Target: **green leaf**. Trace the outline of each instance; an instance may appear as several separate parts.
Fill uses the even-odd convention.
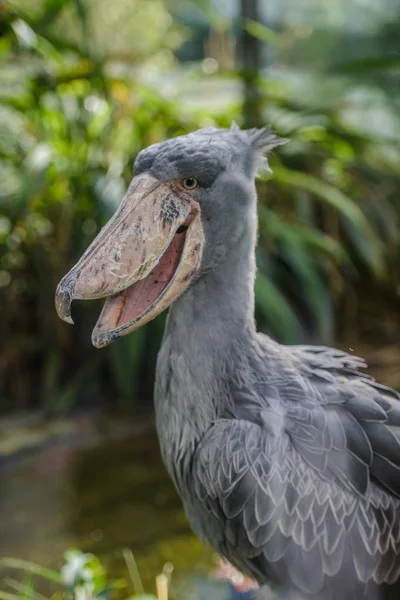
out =
[[[55,571],[46,568],[29,561],[27,561],[20,559],[10,558],[4,557],[6,558],[0,558],[0,566],[9,569],[15,569],[25,571],[39,576],[49,580],[53,582],[61,584],[62,582],[61,576]]]
[[[21,583],[12,578],[7,577],[3,580],[6,585],[19,593],[19,600],[47,600],[45,597],[34,589],[32,575],[29,573],[24,576],[24,582]]]
[[[276,285],[260,271],[258,271],[255,286],[256,307],[263,315],[269,325],[270,329],[278,335],[286,343],[292,343],[303,338],[303,334],[301,326],[292,308],[282,293]]]
[[[382,55],[365,57],[359,60],[342,62],[331,67],[331,72],[338,72],[346,74],[352,74],[379,70],[379,71],[391,69],[400,69],[400,56],[396,54],[391,55],[386,54]]]
[[[267,44],[274,46],[278,46],[281,40],[281,34],[277,33],[270,28],[259,22],[247,18],[244,24],[244,29],[251,35],[262,41]]]
[[[144,328],[140,328],[133,333],[127,336],[123,336],[114,342],[110,347],[111,363],[115,382],[121,398],[127,406],[132,405],[136,399],[135,393],[137,388],[142,361],[145,353],[147,333]]]
[[[14,594],[0,590],[0,600],[21,600],[21,598],[19,594]]]
[[[35,29],[43,35],[47,34],[47,29],[51,26],[64,8],[68,4],[70,4],[70,0],[45,0],[42,3],[43,7],[42,12],[42,16],[35,24],[34,22]]]
[[[275,166],[273,173],[274,180],[282,184],[300,188],[309,192],[319,199],[333,207],[353,225],[352,232],[356,231],[359,236],[363,236],[366,244],[369,244],[370,251],[367,256],[364,252],[363,257],[376,276],[382,276],[385,270],[382,251],[382,246],[377,236],[362,211],[356,203],[337,188],[309,174],[279,166]],[[359,242],[357,247],[361,248]]]
[[[230,26],[230,20],[225,16],[221,12],[215,8],[214,3],[210,0],[190,0],[193,5],[197,7],[206,18],[212,27],[216,30],[222,31]]]
[[[136,561],[132,552],[129,548],[124,548],[122,552],[131,580],[133,587],[133,589],[143,597],[144,591],[143,585],[137,565]]]
[[[79,393],[84,386],[98,367],[101,358],[97,355],[93,355],[90,360],[86,360],[64,386],[58,388],[57,390],[53,387],[53,395],[45,398],[46,402],[45,407],[47,414],[53,417],[63,415],[69,412],[76,403]],[[57,368],[57,362],[54,367]]]

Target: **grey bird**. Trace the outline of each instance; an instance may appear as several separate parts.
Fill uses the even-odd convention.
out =
[[[347,600],[400,598],[400,406],[398,394],[359,371],[365,362],[339,350],[310,346],[282,346],[256,330],[254,315],[255,250],[257,233],[257,201],[255,177],[259,168],[267,165],[264,155],[283,142],[267,128],[243,131],[234,124],[230,130],[210,128],[155,144],[140,152],[135,162],[135,176],[119,208],[76,265],[61,281],[56,291],[56,307],[60,317],[72,323],[70,306],[73,299],[107,298],[91,339],[98,348],[140,327],[171,305],[158,359],[155,390],[156,421],[163,459],[180,495],[193,530],[242,571],[287,599]]]

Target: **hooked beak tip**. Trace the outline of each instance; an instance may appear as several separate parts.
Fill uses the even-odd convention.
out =
[[[71,316],[71,304],[73,297],[73,293],[72,286],[74,289],[74,286],[70,285],[65,286],[63,279],[58,286],[56,291],[55,300],[55,305],[56,311],[59,317],[66,322],[70,324],[75,324]]]
[[[71,316],[64,316],[66,317],[62,317],[64,321],[68,323],[69,324],[74,325],[74,322]]]

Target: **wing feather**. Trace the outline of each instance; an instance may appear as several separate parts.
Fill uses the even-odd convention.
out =
[[[232,402],[224,419],[217,420],[197,448],[193,463],[194,492],[208,515],[214,515],[223,528],[225,544],[221,549],[228,559],[248,573],[259,573],[261,564],[278,583],[284,573],[288,574],[295,588],[309,594],[319,592],[330,578],[354,578],[354,586],[368,581],[393,583],[400,575],[400,405],[397,394],[356,370],[366,365],[362,360],[333,349],[299,346],[272,353],[275,364],[269,365],[270,379],[246,386],[243,381],[231,388]],[[207,536],[218,549],[218,541],[211,525],[206,524]]]

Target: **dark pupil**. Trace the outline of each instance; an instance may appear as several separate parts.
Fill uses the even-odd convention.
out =
[[[185,185],[190,188],[195,186],[196,184],[194,178],[187,178],[185,181]]]

